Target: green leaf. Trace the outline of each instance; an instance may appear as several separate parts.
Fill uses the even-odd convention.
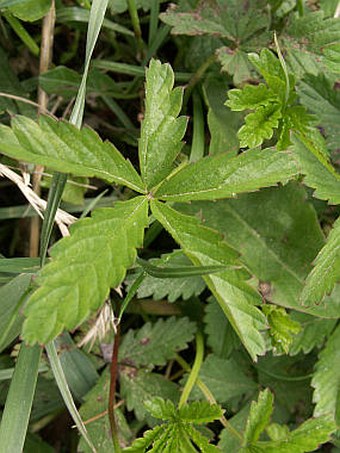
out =
[[[294,312],[291,315],[293,319],[299,322],[302,328],[300,332],[295,336],[291,345],[290,346],[289,354],[293,356],[298,354],[300,352],[307,354],[311,352],[315,348],[320,348],[333,330],[337,322],[336,318],[331,320],[313,317],[304,313]]]
[[[23,337],[30,343],[38,342],[45,343],[61,333],[64,328],[73,329],[87,318],[91,311],[98,309],[107,297],[110,289],[117,286],[124,278],[126,269],[133,264],[136,254],[136,247],[141,247],[143,240],[143,231],[148,222],[147,215],[147,200],[143,197],[137,197],[129,201],[117,203],[114,208],[105,208],[94,211],[92,218],[82,219],[71,227],[71,236],[61,240],[51,250],[52,261],[44,267],[37,278],[40,286],[28,301],[25,313],[27,318],[24,324]]]
[[[326,294],[330,294],[336,283],[339,282],[340,276],[340,218],[334,223],[333,228],[329,235],[325,246],[321,249],[314,262],[314,268],[308,276],[301,295],[301,300],[304,305],[308,305],[318,303],[322,301]]]
[[[318,74],[316,77],[308,73],[300,82],[298,86],[298,91],[300,100],[303,105],[316,115],[318,123],[323,129],[326,136],[326,140],[329,148],[335,150],[340,147],[340,94],[338,90],[334,89],[332,82],[325,74]]]
[[[227,270],[227,271],[203,277],[212,292],[251,356],[255,361],[257,355],[263,354],[265,350],[264,339],[259,331],[266,328],[265,318],[255,304],[260,303],[258,296],[246,283],[247,274],[242,270]],[[206,265],[219,264],[227,266],[231,264],[237,265],[237,255],[221,238],[219,234],[213,230],[199,225],[196,219],[179,213],[168,206],[156,201],[152,200],[151,204],[153,213],[174,238],[181,246],[184,252],[195,265]]]
[[[19,275],[8,283],[0,288],[0,351],[1,353],[20,333],[23,321],[23,317],[20,311],[24,303],[25,295],[28,291],[31,281],[32,276],[28,273]]]
[[[301,453],[310,452],[318,449],[319,445],[325,443],[330,440],[331,434],[335,431],[336,427],[334,423],[328,415],[314,419],[310,419],[305,422],[296,429],[287,433],[287,430],[281,430],[280,433],[282,437],[285,433],[287,435],[279,440],[258,442],[248,448],[241,451],[245,453],[250,453],[254,452],[259,453]]]
[[[179,209],[186,214],[195,214],[205,221],[205,225],[220,231],[228,243],[240,252],[242,261],[246,266],[259,280],[259,288],[265,298],[272,303],[326,318],[338,318],[340,313],[340,300],[336,293],[331,298],[327,298],[322,305],[305,307],[298,302],[306,277],[312,268],[311,263],[324,244],[324,238],[313,206],[306,202],[306,192],[302,187],[292,183],[284,187],[265,189],[257,193],[242,195],[238,199],[218,201],[218,204],[210,202],[198,202],[180,206]]]
[[[205,287],[205,284],[203,280],[200,276],[193,276],[189,278],[184,276],[180,278],[157,278],[147,274],[137,291],[138,298],[146,298],[152,296],[154,300],[160,300],[167,298],[169,302],[173,302],[180,298],[186,300],[192,297],[201,294]],[[149,260],[153,265],[160,266],[164,269],[182,267],[184,266],[189,267],[191,264],[190,260],[185,256],[181,250],[176,250],[169,254],[164,254],[161,258]],[[128,280],[129,284],[128,287],[131,287],[132,280]]]
[[[268,322],[270,327],[269,334],[272,343],[273,349],[274,354],[288,354],[291,343],[293,342],[294,336],[300,332],[301,328],[299,323],[291,319],[291,318],[284,308],[278,307],[271,305],[267,304],[263,306],[262,310],[267,317]]]
[[[245,373],[239,364],[233,359],[226,360],[225,358],[221,358],[214,355],[210,354],[205,360],[200,370],[199,377],[200,379],[210,390],[217,402],[222,404],[232,399],[240,400],[242,396],[251,394],[255,392],[257,388],[257,384],[249,377]],[[202,397],[202,394],[196,389],[192,396],[193,397],[197,396]]]
[[[260,435],[265,428],[269,423],[273,410],[273,402],[274,400],[273,395],[268,389],[264,389],[266,390],[260,392],[257,402],[253,401],[251,404],[250,411],[247,421],[244,436],[244,445],[255,442],[259,439]]]
[[[315,189],[314,196],[323,200],[328,200],[330,204],[340,204],[340,176],[335,170],[329,162],[328,156],[325,155],[324,145],[318,136],[311,134],[309,136],[293,134],[292,138],[293,146],[293,150],[292,151],[301,168],[301,173],[305,175],[304,182],[307,185]]]
[[[233,89],[228,91],[228,95],[229,99],[226,103],[233,111],[241,111],[249,109],[255,109],[261,106],[269,106],[272,102],[277,103],[277,94],[275,93],[262,83],[256,86],[252,85],[245,85],[242,90],[240,89]]]
[[[269,148],[264,150],[250,150],[232,158],[227,154],[221,154],[211,157],[206,157],[195,163],[185,166],[161,185],[155,193],[155,197],[163,200],[178,201],[203,200],[212,200],[222,198],[234,197],[238,193],[254,191],[262,187],[275,185],[279,182],[285,183],[300,172],[290,151],[278,151]]]
[[[81,405],[79,413],[84,421],[92,419],[90,423],[86,423],[88,433],[98,453],[106,453],[113,450],[112,436],[111,436],[109,419],[106,412],[107,408],[107,395],[109,394],[110,378],[109,369],[106,368],[95,386],[84,396],[85,402]],[[130,442],[132,438],[132,434],[122,413],[119,408],[115,408],[115,414],[119,431],[119,438],[126,443]],[[88,445],[81,438],[77,451],[87,453],[92,453]]]
[[[217,453],[219,450],[214,446],[209,443],[208,439],[195,429],[193,425],[211,422],[221,417],[223,412],[218,405],[211,405],[206,402],[196,402],[185,405],[178,410],[171,401],[165,401],[160,398],[154,398],[145,405],[153,416],[167,421],[161,425],[156,426],[152,431],[145,431],[143,439],[138,439],[129,447],[123,451],[131,453],[143,453],[149,451],[156,453],[170,453],[175,452],[182,453],[198,451],[202,453]],[[152,447],[150,451],[148,447]]]
[[[149,367],[165,365],[167,361],[174,357],[177,351],[187,348],[187,343],[192,340],[196,329],[195,324],[191,322],[185,317],[177,319],[174,316],[166,320],[160,319],[154,324],[145,323],[143,327],[137,331],[129,330],[125,336],[120,346],[119,355],[120,359],[136,366],[147,366]]]
[[[338,18],[324,18],[324,13],[321,11],[311,13],[307,13],[302,17],[292,16],[292,20],[282,37],[284,49],[287,53],[286,60],[296,75],[303,76],[306,72],[315,75],[323,69],[327,69],[339,75],[339,65],[338,65],[340,49],[338,45],[340,38],[340,24]]]
[[[145,369],[137,369],[137,368],[122,364],[120,367],[120,390],[122,398],[126,401],[126,406],[129,411],[133,410],[137,419],[141,421],[146,419],[147,411],[146,402],[158,397],[171,400],[177,402],[179,398],[179,393],[178,386],[161,375],[156,373],[151,372]]]
[[[210,134],[209,155],[219,154],[223,152],[228,152],[231,156],[236,155],[239,149],[239,141],[237,137],[237,131],[241,125],[240,121],[242,115],[232,111],[224,105],[225,93],[225,78],[220,76],[218,77],[214,75],[209,77],[205,82],[203,86],[204,92],[204,97],[209,110],[208,113],[207,120]]]
[[[272,138],[274,131],[278,126],[282,115],[280,105],[276,103],[272,103],[266,106],[259,106],[256,111],[247,115],[245,121],[245,125],[242,126],[238,133],[238,136],[240,140],[240,146],[245,147],[254,148],[261,145],[266,139],[268,140]]]
[[[326,414],[331,414],[338,424],[340,420],[340,367],[338,366],[340,359],[340,326],[338,326],[328,340],[325,347],[319,355],[319,359],[316,365],[316,369],[312,381],[312,385],[314,388],[313,401],[316,405],[314,411],[314,415],[318,416]]]
[[[144,192],[142,181],[130,162],[126,160],[112,144],[101,140],[95,131],[87,127],[80,130],[69,123],[62,121],[57,121],[49,117],[40,116],[39,124],[25,116],[17,116],[12,119],[12,129],[7,126],[0,125],[0,151],[11,157],[32,163],[47,166],[52,169],[64,173],[71,173],[77,176],[97,177],[107,181],[125,185],[139,192]]]
[[[205,332],[207,336],[207,344],[215,355],[221,358],[228,358],[233,350],[240,345],[239,341],[229,321],[224,315],[222,310],[215,298],[210,298],[206,306],[204,319],[205,325]]]
[[[240,49],[235,49],[225,46],[223,46],[216,50],[216,54],[218,59],[222,66],[221,70],[233,75],[233,81],[235,86],[237,86],[248,80],[252,78],[252,66],[249,61],[248,56],[246,52]]]
[[[20,2],[11,2],[14,4],[10,6],[10,2],[5,2],[6,6],[11,13],[15,16],[24,21],[32,22],[42,18],[42,17],[46,15],[49,10],[51,6],[51,0],[20,0]],[[2,6],[0,3],[0,9]]]
[[[235,434],[244,432],[246,425],[249,413],[250,403],[248,403],[239,410],[236,415],[229,419],[228,420],[229,428],[230,426],[236,431],[232,433],[230,429],[225,428],[221,431],[220,436],[220,440],[218,444],[219,447],[223,453],[238,452],[241,446],[243,439],[240,433],[239,435]]]
[[[182,108],[183,89],[178,87],[173,90],[174,80],[174,74],[170,64],[162,64],[156,60],[151,60],[149,67],[146,71],[146,84],[145,113],[141,128],[141,137],[139,143],[139,157],[141,173],[146,186],[149,189],[160,183],[173,169],[173,163],[180,151],[183,145],[182,140],[186,129],[187,119],[184,117],[177,118]]]

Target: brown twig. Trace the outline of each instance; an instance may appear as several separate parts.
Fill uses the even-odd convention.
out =
[[[42,25],[42,39],[40,53],[40,58],[39,73],[42,74],[48,70],[52,59],[54,34],[55,18],[55,2],[52,0],[51,7],[47,15],[44,17]],[[30,256],[38,256],[39,250],[39,241],[40,219],[37,217],[33,217],[31,221],[30,236],[30,248],[29,252]],[[38,116],[46,111],[48,103],[48,95],[39,85],[38,92]],[[33,189],[38,196],[40,196],[40,183],[43,170],[43,166],[37,166],[33,175],[32,184]]]
[[[118,324],[114,340],[110,370],[110,388],[109,393],[108,412],[111,430],[112,438],[115,450],[113,450],[117,453],[121,451],[118,438],[118,432],[114,410],[115,408],[115,400],[116,386],[118,374],[118,354],[120,338],[120,325]]]

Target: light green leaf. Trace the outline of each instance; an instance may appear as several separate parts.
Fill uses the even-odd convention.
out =
[[[258,442],[248,448],[242,450],[242,453],[263,453],[300,453],[311,452],[317,449],[320,445],[330,440],[331,434],[335,431],[336,427],[334,423],[329,416],[324,416],[314,419],[310,419],[305,422],[296,429],[287,433],[287,430],[281,430],[279,434],[286,436],[278,440]]]
[[[25,116],[17,116],[12,119],[12,128],[0,124],[0,151],[13,158],[36,164],[47,166],[52,169],[64,173],[71,173],[77,176],[97,177],[107,181],[125,185],[139,192],[144,192],[142,181],[130,162],[125,159],[111,143],[102,141],[95,131],[87,127],[80,130],[69,123],[62,121],[57,121],[49,117],[40,116],[39,124]]]
[[[169,302],[173,302],[180,298],[186,300],[193,296],[198,296],[204,290],[205,286],[203,279],[199,276],[193,276],[189,278],[184,276],[182,278],[178,277],[170,278],[157,278],[150,275],[147,275],[142,282],[137,291],[138,298],[146,298],[152,296],[154,300],[160,300],[167,298]],[[175,267],[191,266],[190,260],[185,256],[181,250],[176,250],[169,254],[164,254],[161,258],[149,260],[150,263],[157,266],[161,266],[163,270],[170,268]],[[130,288],[133,281],[132,279],[128,279],[129,286]]]
[[[233,89],[228,91],[228,95],[229,99],[226,103],[233,111],[241,111],[249,109],[255,109],[261,106],[269,106],[272,102],[277,103],[277,94],[273,93],[267,86],[261,83],[257,86],[251,85],[245,85],[242,90],[240,89]]]
[[[322,301],[326,294],[330,294],[334,286],[340,279],[340,218],[334,223],[334,226],[328,237],[326,244],[321,250],[314,261],[315,266],[306,279],[306,283],[301,295],[301,300],[304,305],[308,305],[318,303]]]
[[[302,76],[307,73],[316,75],[322,68],[330,70],[339,75],[339,57],[340,49],[337,45],[340,39],[340,21],[336,18],[324,18],[323,10],[311,13],[307,13],[302,17],[292,16],[291,24],[286,28],[285,33],[282,38],[284,49],[287,53],[286,59],[289,65],[297,75]]]
[[[240,345],[238,338],[229,321],[224,315],[222,310],[216,299],[212,297],[207,301],[210,302],[206,305],[204,318],[205,326],[205,332],[207,336],[207,344],[215,355],[224,359],[228,358],[233,350]]]
[[[177,351],[187,348],[187,343],[192,340],[196,329],[195,324],[191,322],[186,317],[178,318],[172,317],[166,320],[160,319],[154,324],[145,323],[143,327],[137,331],[129,330],[125,336],[120,346],[119,353],[120,358],[135,366],[147,366],[151,368],[157,365],[165,365],[168,360],[174,357]]]
[[[227,154],[221,154],[211,157],[206,157],[195,163],[185,166],[161,185],[155,193],[155,197],[163,200],[178,201],[203,200],[212,200],[222,198],[234,197],[238,193],[254,191],[263,187],[275,185],[279,182],[285,183],[299,173],[298,167],[290,151],[277,151],[271,148],[263,150],[250,150],[232,158]]]
[[[238,136],[240,140],[240,146],[245,147],[254,148],[261,145],[266,139],[268,140],[273,137],[274,130],[278,127],[282,114],[280,105],[276,103],[271,103],[266,106],[259,106],[256,111],[247,115],[245,120],[245,124],[239,129]]]
[[[257,386],[256,382],[246,375],[241,366],[233,359],[227,359],[218,357],[212,354],[210,354],[205,360],[200,370],[199,377],[202,382],[209,388],[215,399],[219,403],[225,403],[229,400],[234,399],[240,400],[242,396],[252,394],[257,390]],[[196,387],[195,391],[192,395],[193,398],[199,397],[203,397]]]
[[[325,347],[319,355],[319,359],[316,365],[316,369],[312,381],[312,385],[314,388],[313,401],[316,405],[314,411],[314,415],[318,416],[326,414],[331,414],[338,424],[340,420],[340,367],[338,366],[340,362],[340,327],[339,325],[328,340]]]
[[[251,356],[256,361],[256,356],[265,353],[265,343],[260,331],[266,328],[265,317],[255,305],[261,302],[257,294],[249,287],[245,281],[248,277],[247,273],[241,270],[229,270],[203,277],[212,292]],[[181,246],[184,252],[195,265],[210,265],[214,264],[227,265],[233,264],[237,265],[238,261],[235,251],[222,241],[220,235],[215,231],[200,225],[196,219],[179,213],[168,206],[153,200],[151,204],[154,215],[163,225]]]
[[[259,288],[265,298],[272,303],[326,318],[338,318],[340,314],[340,304],[339,293],[335,293],[331,298],[327,298],[323,304],[306,307],[299,304],[299,299],[306,277],[312,268],[311,263],[324,244],[324,238],[313,206],[306,202],[306,193],[303,187],[292,183],[284,187],[265,189],[253,194],[242,195],[236,199],[219,201],[218,204],[211,202],[197,202],[179,206],[178,209],[187,214],[195,214],[205,221],[205,225],[220,231],[228,243],[240,252],[242,261],[246,266],[259,280]]]
[[[121,396],[125,399],[127,408],[129,411],[133,410],[138,420],[144,420],[148,412],[145,403],[157,397],[171,400],[177,402],[179,398],[179,393],[178,386],[161,375],[142,368],[138,369],[132,366],[126,365],[123,363],[120,369],[120,388]]]
[[[335,150],[340,147],[340,95],[339,90],[334,89],[332,81],[323,74],[319,74],[315,76],[308,74],[299,82],[298,89],[299,96],[301,103],[316,115],[318,123],[324,130],[329,148]]]
[[[323,200],[328,200],[330,204],[340,204],[340,176],[335,170],[329,162],[328,157],[325,153],[324,146],[320,138],[314,134],[310,134],[309,136],[293,134],[292,137],[293,147],[292,151],[301,168],[301,173],[305,175],[304,182],[307,185],[315,189],[314,196]]]
[[[186,404],[179,409],[179,418],[183,421],[187,423],[201,424],[208,423],[212,422],[222,417],[223,411],[219,405],[215,404],[211,404],[206,401],[196,401],[189,404]]]
[[[144,229],[147,225],[147,200],[142,197],[137,197],[129,201],[119,203],[113,208],[105,208],[94,211],[92,218],[87,218],[79,221],[71,227],[71,236],[61,240],[51,250],[52,261],[44,267],[40,273],[38,280],[40,287],[31,297],[28,302],[25,313],[27,318],[24,324],[23,337],[30,343],[40,342],[44,343],[52,339],[65,329],[72,330],[87,318],[91,311],[98,309],[107,297],[110,289],[117,286],[124,278],[126,269],[133,264],[136,254],[136,247],[142,246]]]
[[[173,90],[174,82],[174,72],[169,64],[161,64],[161,62],[156,60],[151,60],[149,67],[146,71],[146,86],[145,109],[144,118],[141,128],[141,136],[139,144],[139,158],[142,177],[146,185],[149,189],[155,186],[160,182],[170,173],[173,168],[173,162],[183,146],[182,139],[186,130],[187,118],[178,116],[181,110],[182,105],[183,89],[178,87]]]
[[[252,73],[251,75],[252,66],[249,61],[248,56],[246,52],[240,49],[233,49],[227,46],[223,46],[216,50],[216,54],[218,59],[222,66],[222,70],[228,73],[233,75],[233,80],[235,87],[242,83],[250,79],[251,79]]]
[[[320,348],[333,330],[338,320],[317,318],[304,313],[292,312],[291,315],[293,319],[299,322],[302,328],[300,332],[295,336],[289,350],[289,354],[293,356],[296,355],[300,352],[307,354],[311,352],[315,348]]]
[[[8,9],[13,15],[24,21],[32,22],[42,18],[42,17],[46,15],[50,8],[51,4],[51,0],[20,0],[20,2],[13,1],[11,6],[10,3],[12,2],[5,2]],[[2,6],[0,2],[0,9]]]
[[[295,335],[300,332],[301,328],[299,323],[291,319],[291,318],[284,308],[283,308],[268,304],[265,304],[262,309],[267,318],[270,327],[269,334],[271,340],[273,348],[273,352],[276,354],[287,354]]]
[[[273,402],[274,400],[273,395],[268,389],[264,389],[266,390],[260,392],[257,402],[253,401],[251,405],[249,414],[244,435],[244,445],[256,442],[262,432],[269,423],[273,410]]]

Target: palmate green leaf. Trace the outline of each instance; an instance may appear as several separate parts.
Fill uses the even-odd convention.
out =
[[[340,369],[339,365],[340,359],[340,326],[338,326],[328,340],[325,347],[319,355],[319,359],[316,365],[316,369],[312,381],[312,385],[314,388],[313,401],[316,405],[314,411],[314,415],[318,416],[326,414],[332,414],[338,425],[340,420]]]
[[[62,173],[71,173],[78,176],[96,177],[107,181],[125,185],[139,192],[145,191],[140,177],[129,161],[125,159],[111,143],[102,141],[95,131],[87,127],[80,130],[69,123],[62,121],[57,121],[49,117],[41,116],[38,123],[24,116],[17,116],[12,119],[12,128],[0,124],[0,151],[13,158],[36,164],[40,164]]]
[[[147,366],[151,368],[157,365],[162,366],[169,360],[179,351],[186,348],[188,343],[193,339],[196,329],[195,324],[185,317],[179,318],[172,317],[166,320],[160,319],[154,324],[145,323],[143,327],[137,331],[129,330],[125,336],[120,346],[119,353],[120,359],[136,366]]]
[[[301,173],[305,175],[304,180],[305,184],[315,189],[314,196],[323,200],[327,200],[331,204],[340,204],[340,176],[332,166],[329,161],[324,149],[324,144],[321,137],[310,131],[310,135],[296,134],[292,134],[293,150],[294,156],[298,161],[301,168]]]
[[[228,95],[229,99],[226,103],[233,111],[241,111],[249,109],[255,109],[261,106],[268,106],[273,102],[277,102],[277,94],[275,93],[262,83],[256,86],[252,85],[245,85],[243,89],[233,89],[228,91]]]
[[[340,21],[336,18],[324,18],[323,10],[311,13],[307,13],[302,17],[296,17],[292,16],[292,21],[281,37],[286,55],[287,62],[296,75],[302,76],[306,73],[315,75],[320,72],[321,68],[327,69],[339,75],[339,60],[340,48],[338,44],[340,39]]]
[[[276,103],[272,103],[266,106],[261,106],[257,108],[255,112],[251,113],[246,116],[245,123],[240,129],[238,133],[238,136],[240,140],[240,146],[245,147],[254,148],[261,145],[264,141],[272,138],[274,131],[279,125],[279,121],[282,116],[280,105]]]
[[[338,318],[340,314],[340,300],[337,292],[319,305],[303,306],[300,302],[300,295],[303,288],[305,279],[312,268],[311,264],[324,244],[324,238],[313,206],[306,201],[307,195],[302,186],[291,183],[284,187],[264,189],[256,193],[243,195],[235,199],[217,201],[218,204],[211,202],[197,202],[189,204],[177,205],[179,210],[187,214],[196,215],[204,221],[206,225],[222,233],[228,243],[240,252],[242,260],[246,266],[260,281],[259,288],[265,298],[269,301],[276,304],[326,318]]]
[[[183,146],[182,139],[186,130],[187,120],[185,117],[178,117],[182,106],[183,90],[179,87],[173,89],[174,81],[174,74],[170,64],[162,64],[156,60],[151,60],[149,67],[146,71],[146,85],[145,90],[146,94],[144,119],[141,128],[141,137],[139,143],[139,158],[142,177],[147,188],[150,189],[162,181],[172,171],[174,161]]]
[[[25,312],[27,318],[24,324],[23,335],[26,341],[30,343],[40,342],[44,343],[52,339],[65,329],[71,330],[84,321],[91,311],[98,309],[107,297],[110,289],[117,286],[123,279],[127,268],[133,264],[136,254],[136,247],[142,246],[144,229],[148,225],[147,210],[147,200],[143,197],[137,197],[129,201],[117,203],[114,208],[105,208],[94,211],[92,218],[87,218],[79,221],[71,227],[71,236],[61,240],[51,250],[51,262],[42,269],[37,281],[40,286],[29,299]]]
[[[213,200],[221,198],[230,198],[239,193],[255,191],[261,188],[287,182],[299,173],[299,168],[290,151],[279,151],[269,148],[262,150],[256,149],[247,151],[238,156],[231,158],[229,154],[221,154],[211,157],[205,157],[197,162],[184,167],[159,186],[154,195],[161,200],[178,201],[205,200]]]
[[[301,103],[313,113],[316,115],[318,124],[323,128],[328,147],[333,150],[340,148],[340,95],[339,90],[334,89],[333,84],[329,78],[324,74],[319,74],[315,76],[308,74],[300,81],[297,89]]]
[[[186,453],[191,452],[212,453],[216,453],[221,450],[210,444],[208,439],[195,429],[194,425],[211,422],[221,417],[223,413],[222,409],[216,404],[211,405],[207,402],[200,401],[184,405],[179,409],[176,408],[172,401],[159,398],[155,398],[145,404],[146,407],[152,416],[166,421],[161,425],[156,426],[152,431],[146,431],[143,438],[138,439],[133,443],[131,447],[126,448],[123,452],[136,453],[143,453],[148,451],[156,453]]]
[[[241,269],[239,270],[227,270],[223,272],[209,275],[203,277],[212,292],[251,356],[255,361],[257,356],[265,353],[265,343],[260,331],[266,328],[266,321],[264,315],[255,305],[262,303],[257,293],[247,285],[246,281],[248,274]],[[207,265],[218,264],[223,265],[238,264],[237,254],[223,241],[218,233],[210,229],[200,225],[196,219],[181,214],[168,206],[152,199],[151,203],[153,214],[163,225],[180,245],[184,252],[195,265]]]
[[[306,283],[301,295],[301,300],[304,305],[308,305],[321,302],[326,294],[330,294],[334,286],[340,279],[340,218],[339,218],[334,224],[334,226],[328,237],[326,244],[321,250],[314,261],[315,266],[306,279]]]

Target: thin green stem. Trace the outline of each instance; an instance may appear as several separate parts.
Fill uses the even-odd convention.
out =
[[[186,404],[189,396],[197,380],[201,366],[203,361],[204,351],[204,342],[202,333],[198,332],[196,336],[196,354],[193,366],[189,374],[189,376],[181,395],[178,407],[181,408],[185,404]]]
[[[109,395],[108,412],[113,444],[115,453],[121,453],[121,448],[119,443],[118,434],[118,429],[115,415],[114,411],[115,405],[115,400],[116,386],[118,374],[118,354],[120,338],[120,326],[118,325],[114,340],[112,356],[110,370],[110,386]]]
[[[192,91],[195,86],[202,78],[205,73],[209,68],[212,64],[216,62],[216,58],[215,54],[213,54],[200,66],[191,78],[188,84],[187,84],[185,92],[183,105],[186,106],[187,103]]]
[[[136,40],[137,47],[138,53],[137,57],[140,61],[143,57],[144,51],[144,43],[142,38],[142,34],[140,24],[137,7],[136,2],[135,0],[127,0],[129,12],[134,32]]]
[[[216,400],[208,387],[204,384],[202,380],[198,377],[196,381],[196,384],[202,392],[206,399],[212,404],[217,404]],[[223,415],[220,419],[221,424],[235,437],[242,443],[243,439],[242,435],[232,426]],[[180,356],[176,354],[175,359],[184,370],[189,373],[191,372],[191,368],[189,364]]]
[[[297,8],[299,16],[299,17],[303,17],[304,15],[304,0],[297,0]]]
[[[151,0],[150,16],[149,27],[149,31],[148,42],[149,48],[157,35],[158,19],[160,8],[160,4],[159,0]]]
[[[200,95],[196,90],[193,94],[193,136],[190,157],[189,161],[194,162],[200,159],[204,156],[205,139],[204,128],[204,120],[203,109]]]
[[[135,295],[137,293],[138,289],[143,281],[147,275],[145,271],[143,271],[137,278],[132,285],[129,290],[126,296],[121,305],[121,306],[118,317],[117,324],[120,324],[123,315],[129,303]]]
[[[290,83],[288,69],[280,48],[277,37],[276,32],[274,32],[274,40],[278,55],[280,63],[284,73],[286,82],[285,97],[285,107],[287,104],[289,99],[290,91]]]

